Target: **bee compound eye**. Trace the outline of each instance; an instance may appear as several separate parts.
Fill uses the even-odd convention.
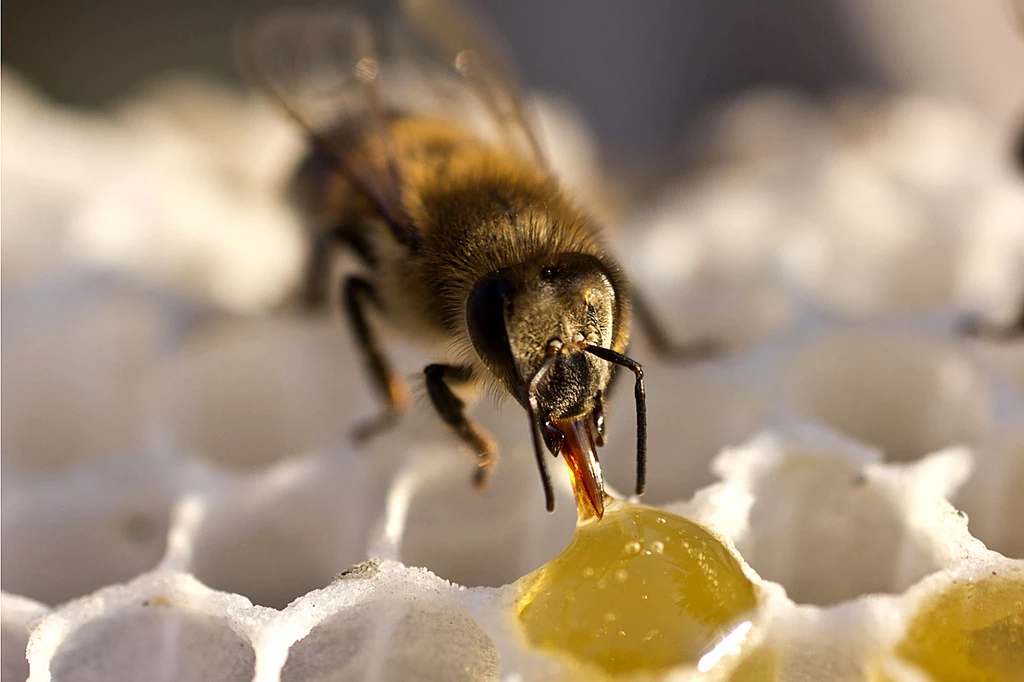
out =
[[[549,280],[553,279],[558,276],[559,272],[558,268],[553,266],[545,266],[540,271],[540,275],[542,279]]]
[[[512,293],[511,283],[504,277],[493,275],[485,278],[478,283],[467,301],[466,308],[466,318],[470,338],[477,353],[495,370],[499,368],[508,371],[514,366],[505,320],[506,310],[510,308]]]

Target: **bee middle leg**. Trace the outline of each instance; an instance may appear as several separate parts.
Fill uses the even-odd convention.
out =
[[[656,355],[674,362],[685,363],[696,362],[717,357],[725,353],[728,347],[724,340],[711,337],[698,337],[683,341],[673,339],[658,318],[643,295],[634,288],[632,292],[634,317],[637,324],[642,327]]]
[[[347,248],[365,265],[372,268],[376,265],[376,260],[363,235],[357,227],[343,222],[329,229],[313,230],[308,242],[307,252],[299,295],[299,303],[302,309],[311,312],[318,312],[325,309],[328,303],[328,289],[330,285],[334,255],[340,248]]]
[[[346,279],[343,284],[342,305],[362,355],[374,384],[386,404],[384,411],[377,417],[358,426],[353,433],[357,441],[364,441],[397,423],[398,416],[408,402],[408,388],[382,353],[379,340],[367,321],[367,304],[371,303],[379,307],[380,303],[376,291],[370,283],[361,278],[352,276]]]
[[[497,458],[497,450],[492,438],[475,423],[465,415],[465,403],[452,390],[451,385],[467,384],[473,381],[470,367],[438,364],[430,364],[424,370],[428,395],[435,409],[441,418],[476,455],[478,466],[473,478],[473,486],[479,490],[485,489],[490,475]]]

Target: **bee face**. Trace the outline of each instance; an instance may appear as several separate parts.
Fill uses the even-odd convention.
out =
[[[612,372],[607,362],[579,350],[582,343],[606,347],[611,345],[617,292],[602,263],[594,256],[579,254],[560,254],[549,259],[513,266],[488,275],[475,288],[467,303],[467,321],[473,345],[484,362],[514,396],[523,404],[527,385],[553,348],[559,356],[539,386],[540,405],[547,418],[556,419],[575,417],[593,410],[595,396],[607,386]]]

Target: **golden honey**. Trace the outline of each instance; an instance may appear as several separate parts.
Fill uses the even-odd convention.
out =
[[[935,682],[1024,682],[1024,569],[1011,572],[993,574],[980,580],[956,582],[945,591],[927,600],[912,620],[905,637],[897,647],[897,655],[927,672]]]
[[[758,593],[731,552],[707,530],[691,521],[658,509],[610,500],[603,517],[581,521],[570,544],[557,558],[521,580],[521,595],[515,610],[527,638],[536,646],[570,655],[574,659],[594,665],[613,675],[628,673],[654,673],[687,663],[706,670],[714,666],[725,652],[742,644],[758,601]]]

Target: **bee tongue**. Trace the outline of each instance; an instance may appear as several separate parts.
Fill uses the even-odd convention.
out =
[[[554,421],[553,425],[563,437],[561,447],[559,451],[569,468],[580,520],[603,517],[605,496],[601,468],[598,460],[588,415],[572,419]]]

